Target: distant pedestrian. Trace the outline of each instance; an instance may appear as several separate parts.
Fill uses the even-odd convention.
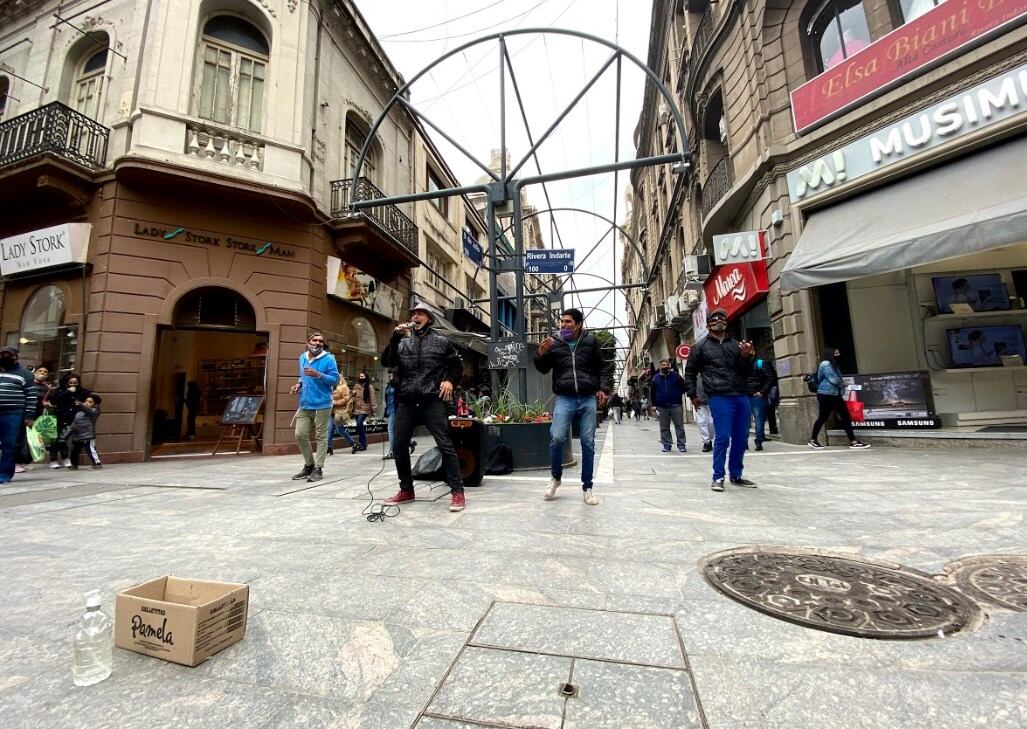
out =
[[[696,408],[702,404],[697,395],[697,377],[701,374],[715,428],[711,490],[724,491],[725,463],[729,447],[728,470],[731,483],[743,487],[754,488],[757,484],[743,477],[743,459],[747,444],[751,412],[747,391],[746,381],[752,369],[754,352],[752,343],[748,341],[737,342],[727,334],[727,313],[722,309],[716,309],[707,316],[708,335],[698,342],[688,357],[685,377],[687,393]]]
[[[9,483],[14,477],[19,437],[26,427],[31,427],[34,422],[38,394],[33,375],[19,364],[19,350],[15,347],[7,346],[0,349],[0,484]]]
[[[624,401],[620,394],[615,391],[610,398],[609,405],[613,418],[614,424],[620,424],[622,419]]]
[[[540,344],[534,357],[535,368],[543,374],[552,372],[552,389],[556,398],[550,432],[551,479],[542,496],[547,501],[554,499],[562,478],[564,446],[574,423],[578,424],[581,447],[581,475],[584,504],[598,505],[599,501],[593,492],[593,473],[597,416],[597,404],[601,409],[612,386],[612,363],[603,359],[599,340],[584,328],[582,311],[571,308],[561,314],[559,335],[546,337]]]
[[[69,468],[75,471],[79,466],[80,455],[84,450],[94,469],[102,468],[100,457],[96,447],[96,422],[100,414],[101,397],[95,393],[90,393],[78,407],[72,422],[69,439],[71,443],[70,458],[71,464]]]
[[[201,400],[201,390],[197,381],[191,381],[187,383],[184,401],[187,412],[187,439],[191,441],[195,439],[196,433],[196,420],[200,410]]]
[[[651,420],[651,403],[648,397],[643,396],[640,401],[640,406],[642,417],[646,420]]]
[[[320,332],[314,332],[308,337],[306,349],[299,355],[299,380],[290,389],[291,394],[300,396],[295,421],[295,436],[304,461],[304,468],[292,477],[293,480],[320,481],[323,477],[323,465],[327,454],[328,426],[333,407],[332,392],[339,380],[338,368],[334,358],[325,349],[325,338]],[[316,452],[311,447],[311,430],[315,434]]]
[[[49,403],[57,421],[58,437],[50,444],[50,468],[54,469],[71,466],[68,441],[69,429],[80,404],[91,394],[89,390],[81,385],[80,377],[72,372],[64,380],[64,384],[51,394]]]
[[[641,414],[642,407],[640,398],[637,397],[632,400],[631,405],[631,410],[635,421],[637,422],[641,420]]]
[[[350,389],[345,377],[340,377],[339,384],[333,389],[332,400],[332,416],[329,421],[328,434],[327,455],[334,455],[334,438],[338,436],[343,438],[351,448],[355,447],[355,442],[349,434],[347,428],[352,421],[353,402]]]
[[[767,413],[771,391],[777,386],[777,374],[771,363],[763,358],[757,358],[746,382],[752,416],[755,423],[755,451],[762,451],[766,435],[765,430]]]
[[[862,449],[870,447],[856,438],[853,429],[850,416],[843,395],[845,391],[845,383],[837,364],[841,352],[835,348],[826,348],[823,352],[817,373],[817,397],[819,409],[818,417],[814,424],[808,445],[815,449],[824,447],[818,440],[819,432],[833,413],[849,439],[849,447],[853,449]]]
[[[659,364],[659,369],[653,378],[651,386],[653,402],[659,413],[661,443],[663,452],[671,452],[672,446],[671,422],[674,426],[679,452],[686,453],[686,438],[683,422],[683,400],[685,385],[682,376],[671,368],[669,359],[662,359]]]
[[[353,448],[354,453],[367,450],[367,440],[365,423],[368,418],[374,416],[377,409],[377,394],[366,371],[361,371],[358,376],[356,385],[353,394],[358,444]]]
[[[696,379],[696,398],[692,399],[693,406],[696,422],[700,437],[703,442],[702,452],[711,452],[713,448],[713,440],[715,429],[703,383],[703,378],[700,373]]]

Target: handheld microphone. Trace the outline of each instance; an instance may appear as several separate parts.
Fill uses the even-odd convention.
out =
[[[404,324],[404,326],[408,329],[415,329],[416,327],[416,322],[414,321],[410,321]]]

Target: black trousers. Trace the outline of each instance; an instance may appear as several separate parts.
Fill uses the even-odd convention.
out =
[[[814,424],[811,439],[816,440],[821,429],[827,421],[833,412],[838,422],[844,430],[850,441],[856,441],[847,407],[843,397],[836,395],[817,394],[819,409],[819,415]]]
[[[436,398],[422,404],[398,402],[396,410],[393,451],[397,473],[401,490],[414,491],[411,474],[410,451],[409,446],[415,428],[420,424],[427,427],[441,452],[446,483],[454,493],[463,492],[464,488],[460,474],[458,457],[450,435],[445,403]]]
[[[73,467],[78,467],[81,453],[85,452],[91,463],[95,465],[100,463],[99,455],[95,446],[95,439],[90,440],[74,440],[71,445],[70,458]]]

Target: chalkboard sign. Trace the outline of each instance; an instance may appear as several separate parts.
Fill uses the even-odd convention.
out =
[[[228,403],[223,414],[221,421],[222,425],[250,425],[254,424],[263,402],[263,396],[239,396],[231,399]]]
[[[488,353],[488,363],[489,369],[501,369],[524,368],[529,366],[537,345],[520,342],[498,342],[489,344]]]

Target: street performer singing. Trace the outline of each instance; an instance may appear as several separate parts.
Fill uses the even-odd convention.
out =
[[[400,489],[396,495],[386,500],[385,504],[401,504],[415,499],[410,460],[410,441],[416,425],[426,425],[442,455],[446,481],[451,490],[450,511],[459,512],[465,508],[465,498],[457,454],[449,433],[446,404],[453,396],[453,390],[462,373],[461,359],[453,343],[434,329],[435,312],[425,303],[417,301],[411,309],[411,321],[395,328],[389,344],[382,354],[382,366],[396,369],[396,412],[393,451]]]

